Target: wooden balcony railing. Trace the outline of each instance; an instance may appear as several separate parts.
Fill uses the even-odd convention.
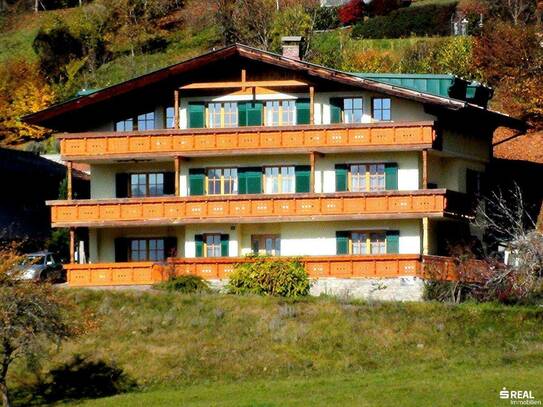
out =
[[[141,285],[153,284],[165,280],[171,275],[178,275],[195,274],[207,279],[226,279],[234,269],[234,264],[251,261],[247,258],[229,258],[198,258],[168,259],[167,263],[163,264],[149,263],[108,263],[86,264],[66,264],[69,285],[73,287],[80,286]],[[301,258],[310,277],[315,278],[385,278],[405,276],[416,276],[420,274],[421,264],[420,255],[382,255],[378,256],[310,256]]]
[[[401,123],[388,123],[325,125],[277,127],[253,127],[222,129],[157,130],[134,132],[99,132],[60,134],[62,158],[66,160],[81,160],[90,159],[95,160],[117,158],[117,159],[156,156],[198,156],[214,154],[290,153],[312,151],[326,152],[362,150],[401,150],[427,148],[431,147],[435,137],[433,122],[403,122]]]
[[[378,219],[418,218],[423,216],[440,217],[455,211],[446,204],[449,191],[441,189],[411,191],[390,191],[378,193],[293,194],[289,195],[246,195],[224,196],[136,198],[105,200],[81,200],[47,201],[52,210],[52,223],[54,227],[145,225],[225,222],[232,223],[322,220]]]

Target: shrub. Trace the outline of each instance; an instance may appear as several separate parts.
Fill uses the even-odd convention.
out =
[[[208,282],[199,276],[193,275],[184,275],[182,276],[172,276],[167,280],[158,284],[157,283],[157,288],[168,291],[172,291],[184,293],[197,293],[208,292],[211,290]]]
[[[236,264],[230,278],[228,285],[228,292],[235,294],[245,294],[249,293],[261,295],[266,295],[286,297],[299,297],[308,295],[310,287],[310,281],[303,264],[297,259],[271,259],[264,257],[254,257],[250,262]]]
[[[404,8],[396,10],[385,16],[377,16],[366,21],[362,21],[355,25],[352,32],[352,36],[358,38],[396,38],[407,37],[412,35],[423,36],[428,36],[435,35],[444,36],[450,34],[450,25],[451,17],[456,9],[456,3],[440,5],[435,4],[411,8]]]

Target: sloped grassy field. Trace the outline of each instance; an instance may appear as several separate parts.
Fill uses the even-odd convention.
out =
[[[148,405],[156,399],[165,398],[159,405],[206,405],[282,405],[286,394],[292,394],[292,405],[303,405],[309,395],[323,393],[339,402],[352,399],[355,404],[372,405],[379,402],[379,388],[390,384],[393,394],[424,402],[427,393],[431,405],[447,405],[447,400],[437,396],[440,392],[451,395],[465,388],[467,396],[474,397],[480,389],[483,403],[466,405],[483,405],[494,398],[501,386],[524,385],[543,396],[543,384],[534,379],[543,372],[543,309],[469,304],[457,306],[434,303],[367,303],[327,298],[313,298],[295,302],[272,298],[219,295],[186,295],[159,292],[71,290],[66,292],[83,310],[97,321],[97,327],[79,340],[66,343],[58,351],[54,350],[42,370],[60,366],[77,355],[119,366],[127,376],[138,383],[140,393],[93,402],[87,405]],[[31,383],[32,377],[21,365],[11,377],[13,383]],[[460,397],[459,404],[470,400]]]

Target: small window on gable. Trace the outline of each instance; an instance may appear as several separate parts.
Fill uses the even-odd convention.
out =
[[[175,111],[174,107],[167,107],[165,110],[166,124],[166,128],[174,128],[175,122]]]
[[[372,105],[373,118],[374,120],[383,121],[391,121],[391,98],[373,98],[373,107]]]
[[[344,123],[362,123],[363,113],[363,98],[345,98],[343,101]]]

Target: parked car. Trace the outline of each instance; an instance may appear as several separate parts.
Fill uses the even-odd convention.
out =
[[[24,255],[24,259],[21,265],[20,272],[21,279],[32,281],[39,281],[62,282],[66,282],[66,274],[61,263],[56,261],[52,252],[42,251],[40,252],[32,253]]]

